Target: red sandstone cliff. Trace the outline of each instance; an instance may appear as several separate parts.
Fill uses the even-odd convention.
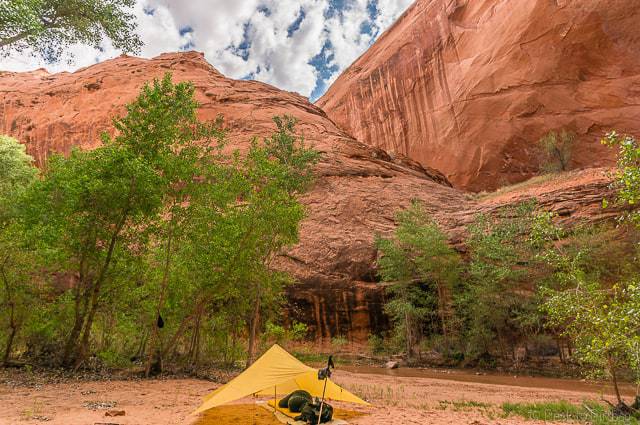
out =
[[[339,129],[322,111],[302,97],[259,82],[233,80],[226,78],[209,65],[198,52],[164,54],[151,60],[128,57],[121,57],[71,73],[49,74],[42,72],[0,74],[0,133],[10,134],[26,144],[30,153],[42,164],[50,152],[68,152],[72,146],[95,147],[99,142],[99,132],[110,128],[110,119],[114,114],[124,112],[124,105],[134,99],[143,83],[170,70],[175,81],[192,80],[196,86],[201,118],[210,120],[223,113],[231,142],[237,146],[245,145],[253,135],[267,135],[273,131],[272,116],[287,113],[301,120],[297,129],[324,155],[316,170],[318,181],[302,201],[307,205],[308,216],[302,225],[299,244],[280,257],[278,267],[292,273],[299,282],[289,293],[289,315],[308,323],[317,336],[343,335],[364,340],[370,331],[383,327],[382,293],[375,283],[373,238],[376,232],[385,234],[393,231],[395,211],[408,206],[412,199],[422,200],[426,208],[450,234],[453,244],[462,241],[465,226],[478,211],[490,212],[501,206],[535,196],[546,208],[559,211],[567,221],[582,218],[599,221],[615,212],[598,208],[609,181],[601,169],[569,174],[558,179],[479,200],[451,187],[439,172],[424,168],[401,157],[393,158],[382,150],[361,144]]]
[[[317,103],[338,125],[361,142],[393,152],[397,152],[443,172],[455,186],[473,190],[484,190],[527,179],[538,172],[540,164],[535,149],[536,141],[550,130],[567,129],[575,131],[579,138],[571,166],[575,168],[612,164],[612,152],[599,145],[600,137],[611,128],[640,135],[640,2],[623,0],[418,0],[372,47],[344,72]]]

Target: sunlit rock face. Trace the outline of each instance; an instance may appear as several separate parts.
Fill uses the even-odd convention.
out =
[[[640,35],[640,2],[623,0],[418,0],[373,46],[342,74],[317,103],[338,126],[363,143],[401,154],[444,173],[455,187],[479,191],[525,180],[538,172],[541,165],[536,149],[536,140],[551,130],[567,129],[579,135],[570,168],[611,165],[614,153],[598,142],[607,130],[640,134]]]

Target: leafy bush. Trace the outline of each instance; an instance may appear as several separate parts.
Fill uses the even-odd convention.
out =
[[[309,330],[308,326],[304,323],[294,321],[291,327],[288,331],[288,335],[290,340],[295,341],[302,341],[307,337]]]
[[[367,341],[368,348],[373,355],[379,355],[385,352],[385,343],[382,337],[378,335],[374,334],[370,334]]]
[[[560,132],[551,131],[537,142],[542,152],[542,168],[546,173],[561,171],[568,171],[573,152],[576,139],[576,133],[569,131],[563,130]]]

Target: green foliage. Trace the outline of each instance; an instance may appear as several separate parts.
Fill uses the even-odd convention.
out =
[[[67,51],[68,47],[78,43],[86,44],[96,49],[101,49],[105,39],[109,39],[113,47],[127,53],[138,53],[143,43],[135,32],[136,26],[135,17],[131,10],[135,5],[135,0],[14,0],[0,2],[0,48],[5,56],[12,52],[29,51],[42,57],[49,62],[58,61]]]
[[[634,137],[628,135],[622,136],[614,131],[607,134],[602,143],[608,146],[614,147],[618,147],[618,169],[614,174],[615,179],[614,186],[618,191],[618,202],[632,209],[633,210],[624,216],[636,225],[640,227],[640,213],[637,208],[640,203],[640,145]],[[606,208],[606,199],[604,205]]]
[[[274,343],[284,346],[291,342],[299,342],[304,340],[308,333],[308,328],[306,324],[294,321],[289,328],[276,324],[268,320],[265,325],[265,329],[262,335],[262,349],[266,350]]]
[[[289,338],[293,341],[298,341],[298,342],[303,340],[307,337],[309,330],[308,326],[304,323],[294,321],[289,331]]]
[[[535,252],[529,240],[529,235],[532,225],[532,215],[536,205],[532,203],[524,203],[512,208],[507,208],[495,216],[479,215],[469,230],[470,236],[468,244],[470,252],[466,284],[457,299],[458,313],[466,330],[466,352],[471,358],[497,352],[503,355],[512,352],[517,345],[528,336],[534,334],[539,326],[539,317],[533,297],[534,289],[528,285],[535,281],[538,273],[542,272],[536,263]]]
[[[560,132],[551,131],[537,142],[542,152],[542,159],[543,163],[542,168],[546,173],[561,171],[568,171],[574,147],[576,138],[576,134],[570,131],[563,130]]]
[[[575,358],[597,374],[606,373],[612,378],[618,401],[622,403],[617,383],[617,372],[622,369],[633,370],[640,383],[640,341],[637,336],[640,329],[640,290],[633,277],[638,273],[623,267],[614,277],[621,280],[610,285],[601,279],[610,276],[602,272],[598,265],[602,255],[598,255],[599,246],[594,242],[592,229],[573,229],[573,237],[567,241],[566,232],[553,224],[553,214],[542,214],[537,216],[532,237],[538,245],[546,247],[539,256],[552,268],[553,272],[546,285],[539,288],[542,301],[540,308],[545,315],[546,327],[569,339],[575,348]],[[607,228],[599,225],[595,234],[602,232]],[[587,244],[577,236],[587,236]],[[629,249],[624,256],[628,261]],[[557,243],[564,236],[565,242]],[[609,248],[608,256],[613,251]]]
[[[580,275],[576,275],[574,285],[568,289],[555,291],[549,289],[545,292],[547,298],[542,308],[547,315],[549,324],[563,330],[563,334],[571,338],[575,344],[577,358],[585,364],[592,366],[597,371],[606,371],[613,380],[617,390],[616,373],[622,369],[630,369],[634,371],[637,381],[640,382],[640,301],[640,287],[633,281],[608,288],[596,282],[584,281]]]
[[[319,155],[294,133],[295,120],[290,117],[275,118],[275,133],[263,141],[253,140],[247,152],[225,153],[222,121],[199,122],[192,83],[173,83],[168,75],[144,86],[136,100],[127,106],[126,116],[114,118],[115,136],[103,135],[103,146],[91,151],[73,150],[68,157],[52,156],[40,181],[32,170],[19,170],[32,165],[21,146],[10,140],[12,155],[0,155],[0,171],[25,182],[22,190],[16,184],[7,186],[0,207],[3,212],[18,197],[15,212],[0,233],[0,244],[16,253],[0,267],[5,277],[0,293],[3,308],[0,312],[0,342],[4,342],[8,353],[20,353],[39,363],[76,367],[123,367],[132,359],[144,362],[147,372],[161,370],[165,359],[193,368],[203,356],[231,365],[242,352],[241,346],[249,339],[251,358],[252,344],[280,308],[284,287],[292,281],[285,273],[274,271],[272,263],[284,248],[297,241],[299,224],[306,213],[296,197],[312,183],[312,170]],[[302,340],[308,332],[307,326],[296,322],[283,336],[289,340]],[[275,327],[268,325],[267,332],[275,335]],[[161,316],[164,327],[155,326]]]
[[[285,341],[286,331],[284,327],[280,325],[275,324],[271,322],[267,322],[265,328],[264,336],[268,341],[272,341],[281,344]]]
[[[15,139],[4,135],[0,135],[0,227],[6,225],[9,220],[16,215],[17,201],[22,195],[25,190],[35,181],[37,174],[37,170],[33,164],[33,158],[26,153],[25,146],[21,144]]]
[[[421,331],[429,323],[437,323],[433,332],[441,332],[444,337],[448,338],[450,289],[459,275],[459,257],[448,244],[446,237],[435,222],[429,218],[421,205],[415,201],[407,210],[399,212],[397,217],[398,225],[393,239],[376,238],[376,245],[380,253],[378,264],[379,273],[392,296],[391,300],[385,305],[385,310],[393,322],[395,339],[403,344],[409,357],[413,357],[416,345],[420,342]]]
[[[3,347],[1,362],[8,363],[19,333],[32,317],[33,311],[30,306],[40,291],[37,286],[29,284],[34,278],[34,272],[40,264],[33,251],[25,246],[25,228],[19,221],[21,200],[25,193],[36,180],[37,171],[33,165],[33,158],[26,154],[25,147],[16,140],[6,136],[0,136],[0,347]]]
[[[385,352],[385,346],[384,339],[378,335],[372,334],[368,336],[367,344],[370,351],[373,355],[379,355]]]

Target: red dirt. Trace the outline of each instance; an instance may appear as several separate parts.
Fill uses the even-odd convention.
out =
[[[104,422],[124,425],[145,424],[161,425],[178,424],[204,425],[241,424],[270,424],[271,417],[253,406],[228,406],[199,417],[190,415],[198,406],[202,397],[215,388],[218,384],[196,379],[177,379],[173,380],[79,382],[69,382],[28,387],[0,384],[0,425],[32,425],[44,423],[55,425],[84,425]],[[398,425],[430,423],[434,425],[457,424],[536,424],[541,422],[527,421],[517,417],[500,418],[500,404],[504,402],[526,402],[564,400],[577,403],[587,398],[598,399],[600,394],[541,388],[528,388],[500,385],[451,381],[442,379],[385,376],[373,374],[360,374],[338,371],[334,376],[336,381],[371,402],[373,407],[358,407],[336,404],[340,408],[354,409],[364,414],[350,419],[353,424],[381,424]],[[112,409],[125,410],[125,416],[106,417],[105,412]],[[105,408],[90,411],[88,403]],[[478,402],[486,405],[473,407],[468,402]],[[238,402],[245,405],[254,401],[246,399]],[[569,389],[572,381],[566,381]]]

